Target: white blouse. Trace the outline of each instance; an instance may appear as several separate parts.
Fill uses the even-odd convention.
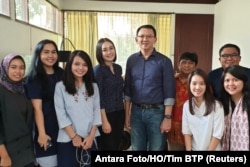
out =
[[[189,100],[187,100],[184,104],[183,108],[182,123],[182,133],[185,134],[192,135],[192,150],[200,151],[207,150],[209,145],[212,138],[213,137],[220,139],[221,139],[223,135],[224,125],[224,113],[223,106],[217,101],[216,100],[215,110],[205,117],[204,115],[206,108],[204,100],[199,108],[193,103],[194,109],[194,115],[191,114],[189,110]],[[221,144],[219,144],[216,149],[217,150],[221,150]]]

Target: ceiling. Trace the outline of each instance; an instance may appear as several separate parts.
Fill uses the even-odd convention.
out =
[[[215,4],[221,0],[96,0],[97,1],[111,1],[126,2],[145,2],[160,3],[189,3],[204,4]],[[95,0],[91,0],[94,1],[95,1]]]

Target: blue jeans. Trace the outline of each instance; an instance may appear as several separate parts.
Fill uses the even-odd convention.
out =
[[[164,133],[161,133],[160,128],[162,122],[164,118],[164,109],[165,111],[164,105],[160,105],[159,109],[140,109],[142,108],[135,106],[137,105],[132,105],[131,112],[131,140],[132,150],[137,151],[147,151],[145,150],[154,151],[162,151],[165,149],[166,141],[166,137]]]

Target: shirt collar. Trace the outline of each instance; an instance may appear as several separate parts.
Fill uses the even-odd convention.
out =
[[[153,51],[150,56],[151,58],[151,56],[156,57],[157,56],[157,52],[155,48],[154,47]],[[141,51],[139,51],[138,54],[138,56],[142,57]]]

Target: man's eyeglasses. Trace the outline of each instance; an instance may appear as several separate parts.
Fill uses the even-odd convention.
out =
[[[136,36],[139,37],[137,38],[144,39],[144,38],[149,39],[154,38],[154,36],[145,36],[147,35],[143,36],[145,35]]]
[[[230,58],[234,58],[240,55],[237,53],[233,53],[231,54],[222,54],[221,57],[226,59],[230,57]]]

